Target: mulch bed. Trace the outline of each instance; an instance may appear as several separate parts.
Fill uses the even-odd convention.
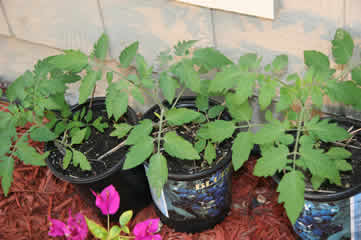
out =
[[[80,199],[73,186],[55,178],[48,168],[25,165],[16,160],[13,183],[7,198],[0,193],[0,239],[9,240],[50,239],[47,234],[48,230],[48,216],[66,221],[69,209],[74,213],[81,211],[83,214],[96,221],[101,222],[96,212]],[[251,175],[256,157],[252,157],[240,171],[234,173],[233,180],[233,195],[232,209],[224,221],[210,230],[196,234],[188,234],[175,232],[166,226],[162,227],[161,234],[164,240],[276,240],[284,239],[288,240],[297,239],[282,206],[277,201],[276,185],[271,179],[259,178]],[[131,223],[131,227],[143,220],[156,217],[154,206],[150,205],[136,216]],[[43,148],[42,144],[30,141],[28,142],[40,152]],[[23,128],[19,128],[17,133],[21,134],[30,124]],[[89,234],[88,239],[93,239]]]

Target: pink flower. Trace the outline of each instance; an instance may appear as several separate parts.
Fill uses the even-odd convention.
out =
[[[74,240],[84,240],[86,237],[88,232],[88,228],[84,217],[81,213],[76,214],[74,219],[71,215],[71,210],[69,210],[69,215],[68,219],[67,224],[66,224],[59,220],[49,218],[50,224],[50,228],[48,234],[48,235],[53,237],[64,236],[67,238],[65,239]]]
[[[162,240],[162,237],[158,234],[154,235],[157,231],[158,233],[160,220],[159,218],[157,219],[149,219],[145,221],[141,222],[137,224],[136,225],[133,230],[133,234],[135,235],[135,239],[133,240]]]
[[[71,215],[71,211],[69,209],[69,217],[67,223],[67,225],[70,231],[70,233],[67,239],[74,240],[82,240],[86,238],[88,231],[87,223],[86,222],[85,218],[81,213],[77,213],[74,219]]]
[[[52,219],[49,217],[48,219],[50,223],[50,227],[49,230],[48,235],[52,237],[65,236],[70,234],[70,232],[67,227],[66,224],[59,220],[53,219]]]
[[[116,190],[113,185],[110,185],[104,189],[103,190],[100,194],[96,194],[93,190],[91,190],[93,194],[96,198],[96,206],[101,209],[102,214],[106,215],[110,214],[114,214],[118,211],[119,207],[120,199],[118,192]]]

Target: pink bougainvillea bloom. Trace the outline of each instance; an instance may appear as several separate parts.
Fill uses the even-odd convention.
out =
[[[67,239],[74,240],[81,240],[85,239],[88,233],[88,229],[87,224],[85,218],[81,213],[77,213],[74,218],[71,215],[71,211],[69,208],[69,217],[67,223],[67,225],[70,231],[70,233]]]
[[[70,234],[70,232],[67,227],[66,224],[61,221],[56,219],[51,219],[50,217],[48,218],[50,225],[50,226],[49,230],[48,235],[52,237],[65,236]]]
[[[100,194],[96,194],[93,190],[91,190],[93,194],[96,198],[96,206],[101,209],[102,214],[106,215],[110,214],[114,214],[118,211],[119,207],[120,199],[118,192],[116,190],[113,185],[110,185],[104,189],[103,190]]]
[[[159,218],[157,219],[149,219],[145,221],[141,222],[137,224],[136,225],[133,230],[133,234],[135,235],[135,239],[133,240],[162,240],[162,238],[159,234],[155,234],[157,231],[158,233],[160,220]]]
[[[88,228],[86,223],[85,218],[81,213],[76,214],[74,219],[71,214],[71,210],[69,210],[69,215],[68,219],[67,224],[66,224],[59,220],[49,218],[50,225],[50,229],[49,230],[48,235],[54,237],[64,236],[67,238],[65,239],[74,240],[84,240],[86,237],[88,232]]]

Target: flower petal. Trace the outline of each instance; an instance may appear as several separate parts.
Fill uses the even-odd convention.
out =
[[[148,231],[150,233],[154,233],[158,232],[159,228],[160,219],[158,218],[156,219],[149,219],[148,222],[149,220]]]
[[[64,236],[68,234],[69,234],[69,232],[67,228],[66,224],[59,220],[55,219],[53,219],[49,218],[50,226],[49,230],[48,235],[54,237],[60,236]]]
[[[118,211],[119,207],[120,199],[119,193],[118,193],[113,185],[110,185],[104,189],[103,190],[100,194],[101,197],[103,202],[102,201],[102,206],[100,207],[97,205],[99,208],[104,209],[106,209],[106,214],[114,214]],[[103,210],[102,209],[103,214],[104,214]]]
[[[140,239],[144,238],[146,236],[147,232],[148,224],[148,220],[141,222],[136,224],[136,225],[133,229],[133,234],[135,235],[137,240]]]

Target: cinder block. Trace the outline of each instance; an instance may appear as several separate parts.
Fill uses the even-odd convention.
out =
[[[199,40],[198,46],[213,46],[212,24],[211,19],[211,13],[209,9],[192,6],[185,4],[167,0],[133,0],[129,1],[109,0],[101,0],[101,5],[105,22],[105,29],[110,36],[111,44],[111,54],[113,58],[118,58],[120,51],[126,46],[135,41],[139,40],[140,44],[140,53],[144,55],[147,61],[153,64],[157,64],[156,60],[159,53],[173,46],[180,40]]]
[[[87,52],[92,48],[93,44],[103,32],[103,27],[97,3],[97,0],[39,0],[35,1],[19,0],[4,0],[3,3],[5,7],[9,21],[16,37],[30,41],[62,49],[80,49]]]
[[[1,1],[0,4],[0,34],[9,35],[10,35],[10,34],[7,23],[5,17],[1,8]]]
[[[214,10],[215,36],[217,47],[233,59],[237,60],[240,55],[250,52],[255,52],[262,56],[265,63],[270,63],[275,55],[286,54],[289,56],[289,71],[301,71],[303,68],[303,50],[317,50],[330,55],[330,42],[337,27],[343,26],[343,12],[344,8],[342,0],[323,0],[311,1],[285,0],[280,1],[279,12],[274,21],[232,13]]]
[[[49,48],[27,43],[23,41],[10,38],[6,37],[0,37],[0,81],[9,82],[13,81],[20,75],[27,70],[33,70],[33,65],[40,59],[47,57],[47,56],[59,54],[60,52],[54,49]]]

